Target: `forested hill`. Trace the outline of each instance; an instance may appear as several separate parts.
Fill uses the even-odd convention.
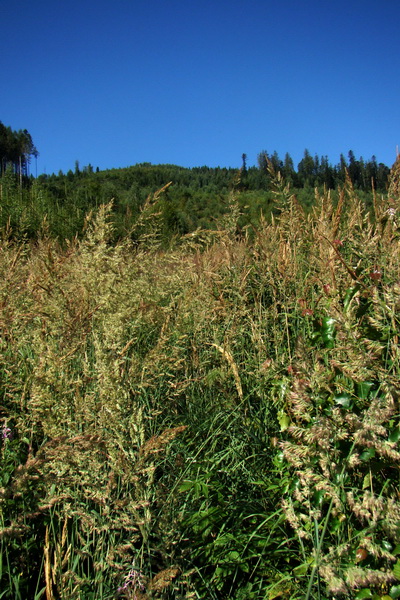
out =
[[[333,190],[344,182],[347,172],[355,188],[370,192],[372,187],[379,191],[385,191],[390,167],[377,161],[375,156],[366,161],[361,157],[357,159],[352,151],[348,151],[348,159],[342,153],[338,164],[332,166],[327,156],[313,156],[307,148],[296,169],[292,158],[288,152],[281,158],[276,151],[270,153],[264,150],[259,153],[256,166],[247,168],[247,155],[242,153],[241,162],[236,168],[206,167],[185,168],[174,165],[153,165],[149,163],[141,163],[131,167],[101,171],[96,167],[96,174],[90,164],[81,169],[77,160],[74,171],[69,170],[66,175],[61,171],[56,175],[40,175],[39,182],[48,184],[55,189],[65,187],[65,181],[74,182],[78,187],[81,180],[85,177],[96,175],[96,182],[112,181],[119,189],[127,190],[134,184],[143,189],[166,184],[167,180],[173,181],[178,187],[198,190],[207,187],[212,191],[223,192],[232,186],[239,169],[241,176],[241,188],[249,190],[264,190],[268,184],[268,165],[276,172],[280,171],[287,182],[296,188],[323,186]],[[36,158],[39,154],[27,129],[16,131],[0,122],[0,176],[5,176],[7,169],[15,174],[28,176],[32,156]]]
[[[343,186],[347,176],[366,203],[372,198],[372,189],[385,192],[390,168],[373,158],[368,161],[356,159],[351,151],[346,159],[342,155],[339,164],[332,166],[326,157],[313,156],[306,150],[296,169],[289,154],[282,160],[277,153],[260,152],[257,166],[247,167],[247,157],[243,154],[238,168],[206,167],[186,168],[170,164],[158,165],[143,163],[124,168],[99,171],[90,165],[81,168],[77,162],[74,171],[52,175],[41,175],[37,181],[45,196],[66,207],[71,206],[70,214],[84,213],[101,204],[106,203],[113,199],[115,223],[121,233],[129,229],[148,196],[171,182],[160,203],[163,223],[163,237],[186,234],[197,228],[213,228],[218,218],[225,213],[229,202],[229,191],[238,192],[239,202],[244,213],[242,224],[256,224],[262,211],[265,216],[274,210],[274,195],[271,190],[271,172],[280,173],[306,209],[314,202],[314,187],[335,189]]]
[[[339,164],[331,164],[326,156],[313,156],[307,149],[296,168],[289,152],[282,159],[277,152],[260,151],[256,166],[248,166],[246,153],[238,158],[238,166],[234,168],[204,166],[188,168],[170,164],[156,165],[141,163],[124,168],[101,170],[90,165],[82,167],[76,162],[74,170],[49,175],[43,174],[36,178],[29,176],[29,164],[32,157],[37,157],[38,152],[28,131],[14,131],[0,122],[0,148],[3,158],[0,176],[1,207],[0,226],[6,226],[16,234],[35,238],[45,218],[49,233],[63,240],[79,235],[82,231],[87,213],[102,204],[113,201],[114,230],[117,237],[123,236],[131,231],[148,197],[167,185],[157,205],[161,216],[161,235],[165,240],[191,232],[197,228],[215,228],[220,217],[226,213],[230,202],[230,192],[235,191],[242,214],[240,225],[257,224],[261,213],[268,217],[275,207],[275,197],[271,187],[272,174],[280,173],[285,183],[289,185],[306,210],[314,201],[315,187],[336,190],[344,185],[347,177],[366,204],[371,200],[373,190],[385,193],[390,169],[374,157],[369,160],[357,159],[352,151],[340,156]]]
[[[97,181],[112,181],[118,188],[126,190],[133,185],[148,189],[164,185],[168,181],[172,181],[177,187],[197,190],[207,188],[211,191],[224,192],[237,184],[238,172],[240,172],[240,186],[242,190],[264,190],[268,187],[270,168],[282,174],[285,180],[294,188],[315,187],[325,187],[335,189],[344,183],[347,173],[355,188],[370,192],[372,188],[385,192],[390,170],[388,166],[378,162],[374,156],[366,162],[362,157],[357,159],[352,151],[348,151],[348,159],[342,153],[338,164],[332,166],[327,156],[314,156],[306,149],[296,169],[291,155],[287,152],[282,160],[276,151],[269,153],[265,151],[260,152],[257,159],[257,166],[247,167],[247,156],[243,153],[239,167],[232,168],[200,166],[202,167],[187,168],[169,164],[155,165],[148,163],[140,163],[130,167],[100,171],[89,164],[81,169],[76,161],[74,172],[70,169],[66,175],[61,171],[57,175],[41,175],[39,180],[55,184],[64,184],[65,180],[78,182],[84,178],[95,175]]]

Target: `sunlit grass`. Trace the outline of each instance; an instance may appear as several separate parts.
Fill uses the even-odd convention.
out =
[[[348,181],[335,203],[329,192],[316,194],[315,206],[306,214],[279,176],[275,176],[276,216],[248,235],[239,229],[240,209],[233,195],[229,212],[214,231],[198,231],[176,241],[167,252],[160,247],[158,197],[149,198],[135,227],[135,235],[114,244],[109,205],[87,219],[86,236],[61,248],[43,229],[35,242],[17,241],[5,229],[0,250],[1,451],[0,484],[0,598],[38,599],[191,598],[234,600],[288,598],[396,598],[400,595],[398,466],[399,462],[399,263],[398,162],[388,195],[377,197],[369,214]]]

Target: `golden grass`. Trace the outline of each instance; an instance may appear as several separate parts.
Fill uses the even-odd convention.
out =
[[[322,523],[326,513],[312,508],[312,497],[322,490],[332,502],[331,514],[350,520],[356,539],[364,529],[362,509],[389,516],[391,537],[399,502],[391,497],[378,506],[379,491],[366,495],[345,496],[335,479],[343,440],[356,448],[347,459],[355,482],[362,476],[362,451],[366,448],[397,465],[399,456],[387,433],[398,423],[398,330],[400,250],[397,207],[399,200],[399,165],[396,161],[388,196],[376,198],[372,213],[367,213],[348,179],[335,204],[331,192],[317,193],[314,209],[307,215],[278,176],[275,184],[280,213],[269,223],[263,221],[251,240],[237,231],[238,209],[233,197],[231,211],[216,232],[199,231],[182,239],[168,252],[160,249],[157,234],[157,196],[148,202],[137,225],[139,242],[123,241],[111,244],[110,204],[88,219],[86,236],[63,249],[45,236],[33,243],[15,243],[5,234],[0,247],[0,335],[2,403],[0,417],[16,434],[24,451],[10,471],[10,482],[0,490],[0,505],[4,513],[2,537],[21,539],[40,521],[45,597],[79,598],[87,583],[79,559],[102,590],[104,569],[115,588],[128,571],[134,555],[148,585],[142,597],[170,597],[173,586],[186,578],[183,558],[177,549],[187,502],[176,491],[182,478],[196,477],[204,448],[221,442],[209,439],[201,428],[201,421],[214,427],[222,418],[243,426],[258,443],[271,449],[265,460],[270,473],[274,453],[283,450],[289,472],[300,481],[296,492],[285,497],[283,508],[301,542],[299,548],[312,539],[315,522]],[[350,540],[341,540],[335,551],[320,544],[318,557],[320,574],[331,590],[350,590],[364,580],[354,566],[339,569]],[[355,398],[357,388],[372,381],[382,394],[367,406],[363,404],[357,419],[334,403],[343,392]],[[235,434],[223,433],[229,456],[235,456]],[[194,593],[191,585],[181,583],[181,595]],[[331,319],[333,334],[323,330],[326,319]],[[237,463],[241,467],[257,453],[249,448],[249,457]],[[170,457],[169,448],[178,445],[180,453]],[[372,535],[382,535],[370,520]],[[260,414],[268,415],[269,422],[262,424]],[[379,556],[387,567],[391,557]],[[244,549],[253,542],[252,532]],[[3,455],[10,446],[3,442]]]

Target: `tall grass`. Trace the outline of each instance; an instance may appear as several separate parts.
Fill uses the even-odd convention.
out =
[[[62,248],[43,230],[36,242],[14,241],[5,228],[0,251],[1,403],[0,598],[70,599],[153,598],[251,599],[400,598],[398,465],[399,398],[399,164],[397,160],[387,196],[377,197],[369,214],[348,181],[334,203],[329,192],[317,194],[313,210],[306,215],[279,175],[274,177],[278,215],[251,232],[240,231],[238,200],[232,196],[231,209],[214,231],[199,231],[179,239],[167,252],[160,247],[158,194],[146,203],[135,230],[127,239],[114,244],[109,205],[88,217],[85,236]]]

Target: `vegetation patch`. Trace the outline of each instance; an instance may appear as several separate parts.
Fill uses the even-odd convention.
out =
[[[374,192],[368,204],[349,178],[334,192],[316,189],[312,205],[305,207],[272,164],[268,168],[273,211],[252,227],[243,226],[243,189],[228,193],[225,209],[212,228],[198,228],[165,241],[165,185],[143,201],[125,236],[115,234],[115,204],[106,202],[85,217],[82,235],[61,238],[43,223],[29,235],[4,223],[0,247],[0,454],[0,599],[200,599],[223,600],[400,598],[399,399],[400,257],[399,158],[392,169],[389,189],[384,193]],[[21,197],[17,184],[11,205],[17,207]]]

